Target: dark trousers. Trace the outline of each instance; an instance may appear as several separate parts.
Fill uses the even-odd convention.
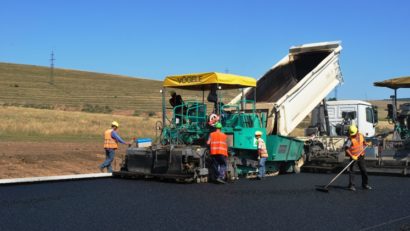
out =
[[[219,154],[215,154],[217,155],[211,155],[212,163],[212,168],[214,176],[214,179],[218,178],[223,179],[225,178],[225,174],[227,166],[226,156]]]
[[[364,156],[360,156],[356,162],[359,168],[361,174],[362,180],[362,186],[364,186],[368,185],[368,175],[366,169],[365,163]],[[354,186],[354,173],[353,171],[355,162],[349,168],[348,170],[349,174],[349,186]]]

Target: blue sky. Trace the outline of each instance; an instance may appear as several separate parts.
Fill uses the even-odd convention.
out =
[[[369,1],[323,1],[318,0],[304,1],[244,0],[113,0],[72,0],[68,1],[56,0],[0,0],[0,62],[4,62],[48,66],[51,50],[55,51],[56,67],[162,80],[166,75],[196,72],[227,72],[259,78],[273,65],[286,55],[290,46],[316,42],[341,40],[343,48],[340,61],[345,83],[336,91],[339,99],[381,99],[388,98],[392,91],[388,89],[373,87],[373,82],[395,77],[410,75],[410,1]],[[406,88],[398,91],[400,97],[410,97],[410,93]],[[328,95],[332,98],[335,93]]]

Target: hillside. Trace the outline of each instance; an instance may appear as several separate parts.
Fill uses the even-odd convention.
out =
[[[0,105],[15,106],[20,106],[51,109],[56,108],[74,110],[80,110],[87,106],[95,107],[97,106],[101,108],[106,107],[115,111],[128,111],[140,113],[141,112],[157,112],[161,111],[161,97],[160,90],[162,87],[162,81],[152,80],[115,75],[90,72],[55,68],[54,73],[53,84],[50,83],[50,68],[38,66],[6,63],[0,63]],[[198,92],[177,90],[178,94],[181,94],[185,100],[202,99],[202,92]],[[225,94],[229,99],[239,92],[230,90]]]

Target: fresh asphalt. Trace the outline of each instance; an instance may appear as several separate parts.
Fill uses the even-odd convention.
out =
[[[307,230],[410,230],[410,182],[408,177],[370,176],[370,182],[374,189],[370,191],[359,189],[355,192],[346,191],[347,175],[342,175],[329,189],[329,193],[317,191],[314,187],[326,185],[335,174],[302,173],[275,176],[267,178],[261,181],[244,179],[226,185],[206,184],[185,184],[152,180],[102,179],[43,183],[0,186],[0,230],[151,230]],[[360,186],[360,176],[356,176],[356,181]]]

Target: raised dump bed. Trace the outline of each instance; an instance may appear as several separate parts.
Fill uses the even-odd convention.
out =
[[[267,129],[269,133],[287,136],[342,80],[341,70],[339,64],[339,56],[342,48],[339,42],[323,42],[291,47],[288,54],[263,75],[257,82],[257,87],[253,89],[245,89],[246,98],[251,99],[256,93],[257,108],[261,110],[268,110],[269,118]],[[238,102],[242,96],[238,95],[230,103]]]

